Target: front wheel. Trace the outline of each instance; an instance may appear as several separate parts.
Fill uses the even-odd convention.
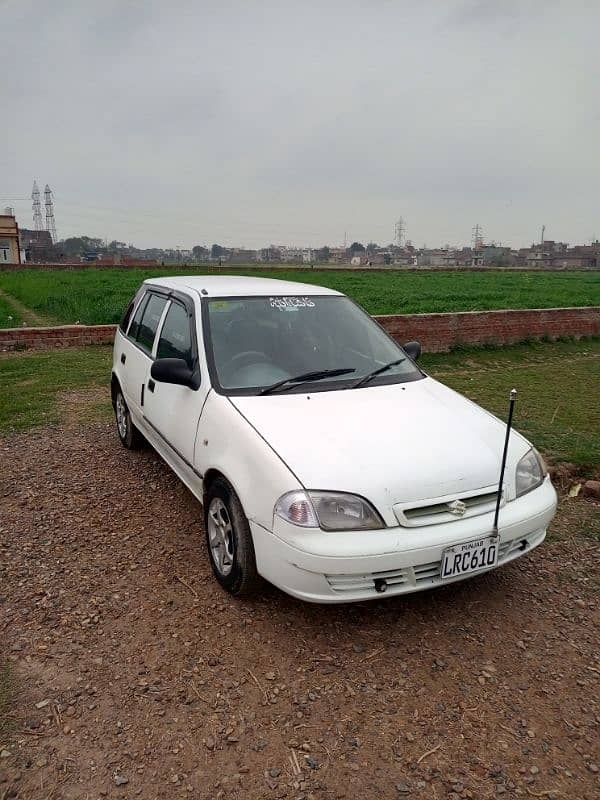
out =
[[[217,581],[228,591],[235,596],[252,594],[258,588],[259,582],[252,538],[248,522],[236,493],[224,479],[217,478],[211,485],[207,493],[205,504],[205,524],[207,543],[212,567]]]

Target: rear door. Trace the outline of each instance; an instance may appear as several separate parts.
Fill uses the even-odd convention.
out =
[[[148,370],[147,388],[144,406],[145,421],[152,429],[188,466],[192,466],[194,458],[194,447],[198,424],[204,400],[209,387],[207,376],[200,374],[200,369],[195,307],[192,298],[182,293],[171,293],[170,301],[162,320],[153,355],[156,359],[165,358],[182,358],[190,368],[198,372],[200,385],[198,389],[155,381],[151,377]]]
[[[143,416],[146,393],[146,382],[152,361],[152,354],[156,333],[168,303],[168,295],[149,289],[139,304],[129,325],[127,335],[120,340],[119,369],[120,380],[127,404],[133,417],[138,419]]]

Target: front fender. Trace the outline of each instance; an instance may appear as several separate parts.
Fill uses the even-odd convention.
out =
[[[223,475],[235,489],[248,519],[256,522],[271,531],[273,521],[273,508],[278,498],[286,492],[304,488],[289,467],[238,410],[233,405],[228,398],[212,391],[207,399],[199,422],[194,453],[194,465],[199,474],[206,475],[210,470],[215,470]]]

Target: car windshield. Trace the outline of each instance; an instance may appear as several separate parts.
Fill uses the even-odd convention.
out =
[[[227,394],[292,393],[298,391],[322,391],[351,388],[375,370],[388,367],[362,384],[369,386],[418,380],[424,375],[405,355],[398,345],[362,310],[344,295],[312,296],[262,296],[204,299],[204,309],[206,349],[213,386]]]

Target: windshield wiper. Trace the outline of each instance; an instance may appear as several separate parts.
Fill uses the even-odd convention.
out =
[[[258,395],[267,395],[288,384],[295,385],[307,382],[320,380],[329,377],[339,376],[352,373],[356,371],[354,368],[340,368],[336,369],[323,370],[307,372],[297,376],[284,379],[273,384],[260,391]]]
[[[399,359],[392,361],[376,369],[362,377],[357,382],[353,384],[351,388],[358,388],[368,383],[372,379],[382,373],[406,360],[406,358],[404,357]]]

